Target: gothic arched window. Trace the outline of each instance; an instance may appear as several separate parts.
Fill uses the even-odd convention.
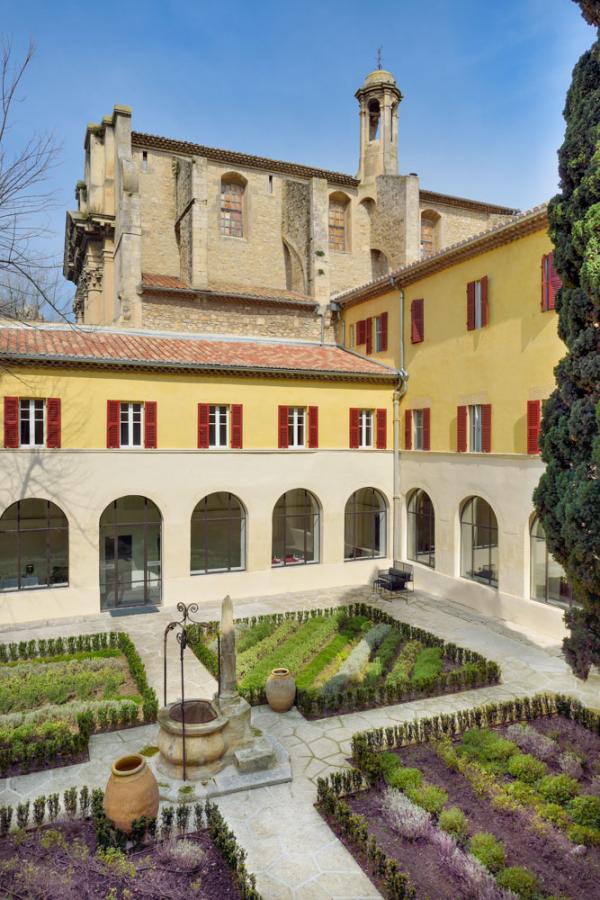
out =
[[[244,236],[244,198],[247,181],[242,176],[232,173],[222,177],[221,182],[220,228],[222,235],[240,238]]]

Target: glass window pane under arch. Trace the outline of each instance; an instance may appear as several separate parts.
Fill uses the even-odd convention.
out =
[[[320,561],[320,515],[319,506],[313,495],[305,489],[293,489],[282,495],[277,502],[273,510],[272,557],[272,567],[317,563]]]
[[[233,494],[226,492],[218,492],[205,496],[196,506],[191,517],[191,570],[192,574],[243,570],[245,566],[246,526],[246,513],[241,501]]]
[[[100,555],[100,597],[102,609],[157,604],[161,603],[162,589],[162,565],[161,560],[162,518],[158,507],[145,496],[129,495],[113,501],[102,513],[99,525]]]
[[[368,487],[355,491],[347,501],[345,509],[344,538],[344,559],[349,560],[382,557],[386,555],[386,526],[387,510],[385,500],[378,490]]]
[[[496,517],[492,509],[484,499],[476,496],[468,499],[463,506],[461,516],[461,576],[494,587],[498,588],[498,529]]]
[[[7,508],[0,518],[0,591],[23,590],[68,586],[68,521],[62,510],[53,502],[37,498],[19,500]]]
[[[424,491],[420,489],[415,491],[410,495],[407,512],[408,520],[408,539],[407,554],[408,558],[433,568],[435,567],[435,516],[433,506],[429,495]]]
[[[543,602],[563,607],[572,605],[573,601],[571,590],[563,568],[549,553],[547,546],[545,533],[539,517],[536,516],[532,523],[530,533],[530,597]]]

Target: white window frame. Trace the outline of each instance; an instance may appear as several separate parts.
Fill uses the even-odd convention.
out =
[[[139,401],[121,401],[119,412],[119,435],[120,447],[126,449],[138,449],[144,447],[144,403]],[[133,443],[133,436],[134,416],[137,407],[139,407],[140,419],[140,439],[139,443]],[[124,423],[127,427],[127,440],[124,441],[122,435],[122,426]]]
[[[19,398],[19,446],[28,448],[45,447],[47,438],[47,412],[45,399],[39,398]],[[40,443],[35,441],[36,408],[36,404],[41,404],[42,416],[42,442]],[[26,418],[29,426],[29,441],[22,441],[21,432],[23,417],[23,413],[26,408],[27,414]]]
[[[230,447],[230,406],[223,404],[211,404],[209,407],[209,449],[223,449]],[[225,438],[223,443],[221,439],[221,431],[223,423],[223,418],[225,426]],[[211,432],[214,427],[214,441],[211,436]]]
[[[383,333],[382,320],[382,316],[375,316],[375,352],[382,352],[382,341]]]
[[[290,406],[288,409],[288,448],[295,449],[304,449],[306,445],[307,416],[305,407],[294,407]]]
[[[424,450],[424,420],[423,409],[413,409],[412,412],[413,434],[413,449],[418,450]]]
[[[365,409],[359,410],[359,449],[373,449],[374,445],[374,414],[373,410]]]
[[[479,403],[468,406],[469,424],[469,452],[483,452],[482,445],[483,434],[482,429],[482,407]]]
[[[483,313],[482,290],[482,282],[480,280],[474,282],[474,325],[475,329],[481,329],[483,326]]]

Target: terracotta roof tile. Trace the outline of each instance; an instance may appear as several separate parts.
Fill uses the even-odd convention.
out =
[[[143,272],[142,277],[142,289],[149,293],[164,291],[180,291],[190,294],[201,296],[215,296],[223,299],[230,298],[239,298],[258,301],[263,300],[273,302],[314,307],[318,305],[315,299],[298,292],[270,287],[241,285],[229,282],[211,282],[207,288],[198,288],[187,284],[175,276]]]
[[[397,377],[394,369],[332,345],[203,337],[108,330],[94,328],[47,324],[35,327],[15,326],[0,326],[0,362],[29,361],[57,365],[93,365],[174,369],[243,371],[247,374],[284,373],[300,376],[357,379],[392,380]]]

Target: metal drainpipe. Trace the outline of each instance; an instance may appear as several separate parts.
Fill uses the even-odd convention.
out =
[[[400,561],[401,555],[401,513],[400,478],[400,402],[407,390],[408,375],[404,367],[404,292],[401,288],[399,292],[400,308],[400,334],[398,382],[393,395],[393,491],[393,556],[394,564]],[[394,279],[390,275],[390,286],[395,287]]]

